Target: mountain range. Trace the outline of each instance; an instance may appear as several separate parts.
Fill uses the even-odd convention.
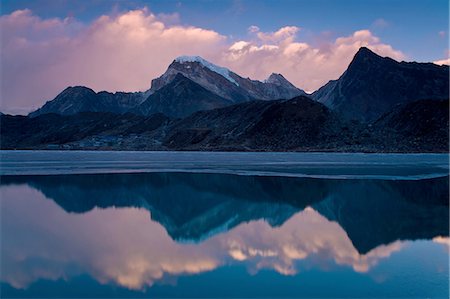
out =
[[[176,58],[169,66],[165,73],[152,81],[150,89],[144,92],[127,93],[121,92],[111,93],[104,91],[97,93],[85,86],[68,87],[55,98],[27,116],[0,115],[1,149],[33,148],[98,149],[189,150],[340,151],[396,152],[448,152],[448,109],[449,95],[448,66],[439,66],[431,63],[399,62],[386,57],[381,57],[363,46],[355,55],[348,68],[339,79],[331,81],[311,95],[296,87],[280,74],[271,74],[264,82],[244,78],[225,68],[213,64],[197,56],[184,56]]]
[[[46,103],[39,109],[33,112],[29,116],[33,117],[44,114],[53,113],[64,115],[70,115],[82,112],[103,112],[122,113],[129,112],[148,116],[155,113],[162,113],[174,117],[185,117],[197,111],[217,108],[254,100],[266,100],[289,99],[299,95],[307,95],[304,91],[297,88],[280,74],[271,74],[268,79],[263,82],[249,79],[245,79],[225,68],[217,66],[197,56],[183,56],[175,59],[162,76],[153,80],[150,89],[144,92],[127,93],[119,92],[113,94],[105,91],[97,93],[87,87],[79,86],[67,88],[54,99]]]

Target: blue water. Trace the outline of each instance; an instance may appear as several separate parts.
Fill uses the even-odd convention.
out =
[[[117,173],[144,172],[191,172],[224,173],[246,175],[267,175],[326,178],[368,178],[391,179],[420,179],[447,176],[449,171],[449,154],[373,154],[351,153],[291,153],[203,152],[163,152],[75,151],[0,151],[0,170],[3,175],[45,174]]]
[[[338,298],[346,297],[373,298],[449,298],[449,206],[448,155],[409,155],[233,153],[25,152],[2,152],[0,192],[1,228],[1,297],[76,297],[95,298],[99,297],[230,298]]]

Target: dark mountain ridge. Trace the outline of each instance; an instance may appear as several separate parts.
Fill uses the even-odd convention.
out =
[[[134,93],[124,92],[108,93],[110,92],[103,91],[96,93],[92,89],[82,86],[76,86],[74,87],[68,87],[57,96],[54,100],[46,102],[41,108],[29,114],[30,117],[36,117],[36,116],[48,113],[54,113],[64,115],[72,115],[81,112],[101,112],[124,113],[137,106],[145,100],[143,93],[139,92]]]
[[[225,146],[238,149],[297,150],[328,142],[335,137],[342,125],[336,115],[324,106],[306,97],[300,96],[291,100],[267,101],[257,101],[235,105],[228,107],[211,111],[204,111],[198,112],[176,123],[164,144],[169,148],[181,148],[191,150],[221,148]]]
[[[368,124],[342,119],[337,113],[320,103],[301,96],[290,100],[264,101],[253,101],[211,110],[200,111],[181,119],[167,117],[160,113],[147,116],[142,116],[129,113],[119,115],[111,113],[96,113],[92,112],[66,116],[47,114],[33,118],[21,116],[0,115],[0,140],[2,149],[46,149],[50,148],[104,150],[168,150],[233,151],[312,151],[367,152],[448,152],[449,137],[448,132],[449,125],[448,114],[449,104],[448,100],[422,100],[405,105],[400,105],[375,122]]]
[[[312,97],[338,113],[348,119],[357,119],[363,121],[374,121],[396,105],[423,99],[449,99],[449,67],[436,65],[431,63],[399,62],[387,57],[381,57],[363,46],[356,54],[348,68],[338,80],[331,81],[312,94]]]

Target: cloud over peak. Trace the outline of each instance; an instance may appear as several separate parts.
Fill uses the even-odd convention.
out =
[[[122,91],[134,91],[145,90],[150,87],[150,81],[164,72],[170,62],[176,57],[183,55],[199,55],[213,62],[227,67],[239,74],[256,79],[263,79],[273,72],[280,73],[299,87],[311,91],[318,88],[331,79],[335,79],[344,71],[359,47],[366,46],[384,56],[389,56],[395,59],[404,59],[406,55],[384,43],[369,30],[361,30],[334,40],[328,40],[319,47],[299,40],[301,28],[294,26],[285,26],[273,32],[263,32],[256,24],[248,28],[249,36],[247,40],[233,40],[216,31],[193,26],[179,25],[179,15],[156,15],[146,8],[117,13],[112,16],[102,15],[89,24],[85,24],[73,18],[41,18],[28,9],[15,11],[0,17],[2,57],[2,101],[0,109],[6,113],[28,112],[40,106],[68,86],[79,85],[89,86],[95,90]]]
[[[405,55],[400,51],[393,49],[390,45],[383,43],[370,30],[359,30],[348,36],[340,37],[332,41],[328,41],[319,47],[305,42],[299,42],[296,38],[299,27],[289,26],[282,28],[274,33],[257,32],[257,39],[249,41],[240,41],[233,43],[222,57],[222,63],[243,74],[252,78],[261,79],[273,72],[282,73],[288,79],[299,87],[309,91],[314,91],[331,79],[337,79],[344,71],[359,48],[365,46],[383,56],[388,56],[398,60],[405,59]]]

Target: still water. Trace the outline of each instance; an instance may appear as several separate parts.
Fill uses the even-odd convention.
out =
[[[3,152],[1,165],[1,297],[291,297],[417,297],[449,298],[449,204],[448,157],[444,155],[377,155],[305,154],[256,154],[252,156],[233,153],[187,153],[183,155],[172,153],[94,153],[69,153],[65,157],[72,167],[64,167],[64,153],[25,153]],[[134,173],[132,163],[148,169],[144,172]],[[32,173],[24,165],[35,167],[37,163],[46,164]],[[198,166],[191,172],[186,167],[186,163]],[[72,160],[74,154],[79,155],[78,164]],[[43,175],[43,169],[53,175]]]

